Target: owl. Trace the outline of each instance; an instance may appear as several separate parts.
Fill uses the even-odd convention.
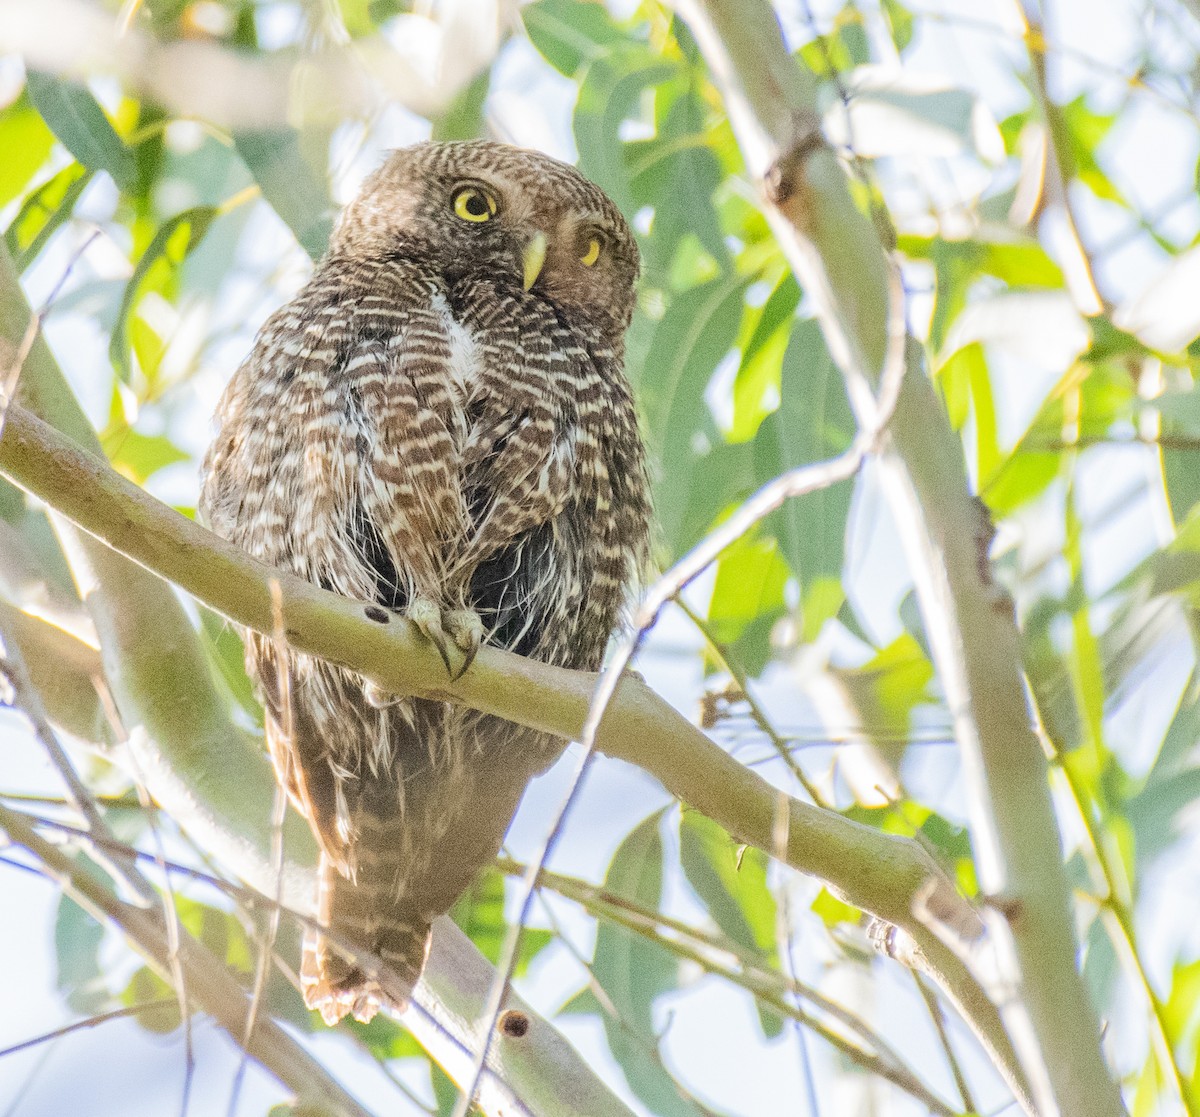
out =
[[[327,253],[300,294],[270,318],[218,404],[216,436],[205,459],[201,511],[214,530],[261,560],[332,591],[408,617],[437,646],[449,671],[464,671],[482,642],[569,669],[597,670],[628,595],[647,563],[650,512],[644,450],[623,362],[639,264],[635,241],[613,201],[570,166],[531,150],[482,141],[422,144],[391,153],[340,217]],[[389,976],[381,986],[319,934],[307,934],[300,976],[306,1003],[332,1025],[349,1013],[368,1021],[382,1004],[403,1008],[425,962],[432,921],[451,907],[481,867],[494,858],[528,781],[555,761],[564,742],[452,704],[384,694],[350,670],[278,647],[271,638],[246,632],[247,666],[263,697],[268,747],[278,779],[310,825],[320,847],[319,924],[385,961]]]

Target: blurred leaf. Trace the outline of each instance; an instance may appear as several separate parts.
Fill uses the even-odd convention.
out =
[[[490,68],[486,68],[455,96],[454,100],[432,123],[431,139],[439,141],[468,140],[482,136],[485,132],[484,110],[491,84],[492,72]]]
[[[776,936],[776,904],[767,882],[767,859],[760,849],[739,847],[721,827],[696,811],[683,809],[680,816],[680,860],[686,877],[719,927],[732,941],[759,959],[762,965],[771,968],[778,967],[778,946]],[[778,1013],[764,1005],[757,1005],[761,1025],[766,1036],[771,1039],[782,1031],[785,1022]]]
[[[226,618],[203,606],[198,609],[201,623],[200,631],[210,662],[236,702],[260,726],[263,718],[262,707],[255,696],[253,686],[245,670],[244,647],[241,639],[233,625]]]
[[[894,44],[898,52],[903,52],[913,38],[914,20],[912,13],[898,0],[882,0],[882,6],[888,22]]]
[[[590,990],[584,990],[565,1010],[572,1012],[600,1012],[610,1049],[634,1094],[658,1117],[696,1117],[697,1109],[682,1098],[660,1061],[652,1008],[658,996],[678,986],[677,958],[645,936],[605,920],[598,924],[592,972],[615,1010],[615,1017],[602,1009]],[[606,890],[657,911],[661,901],[663,852],[659,828],[663,813],[660,809],[628,833],[614,855],[604,882]]]
[[[825,926],[831,929],[842,923],[858,924],[863,914],[859,909],[848,904],[831,893],[828,888],[823,887],[810,905],[810,910],[821,919]]]
[[[556,70],[569,77],[574,76],[585,63],[604,56],[609,50],[626,43],[625,35],[614,24],[602,0],[538,0],[521,8],[521,16],[527,34],[536,48]]]
[[[1096,153],[1116,122],[1117,114],[1097,114],[1088,107],[1085,94],[1081,94],[1059,110],[1070,143],[1056,145],[1056,153],[1063,164],[1064,176],[1077,178],[1088,186],[1097,197],[1126,206],[1126,200],[1097,162]]]
[[[985,488],[1002,461],[998,441],[996,412],[988,366],[983,347],[976,342],[955,351],[938,372],[938,377],[948,384],[965,383],[973,406],[976,465],[975,474],[979,488]]]
[[[762,422],[753,443],[757,482],[761,485],[798,466],[822,461],[844,451],[852,440],[856,428],[845,394],[844,381],[831,360],[819,326],[810,319],[794,324],[782,368],[780,407]],[[853,487],[844,483],[791,500],[763,523],[775,534],[785,558],[800,581],[804,640],[813,639],[824,623],[839,612],[842,592],[828,593],[832,585],[840,585],[846,527]]]
[[[933,678],[932,664],[914,637],[906,632],[878,651],[870,660],[856,668],[830,668],[849,693],[851,705],[858,715],[863,735],[881,747],[908,735],[913,708],[926,701],[928,688]]]
[[[128,426],[109,428],[101,437],[101,443],[113,466],[120,473],[141,486],[157,471],[171,464],[188,460],[189,455],[178,448],[166,437],[161,435],[145,436]]]
[[[1200,335],[1200,317],[1195,292],[1200,283],[1200,247],[1193,247],[1168,259],[1138,295],[1119,306],[1113,316],[1114,325],[1132,335],[1149,348],[1168,353],[1181,352]]]
[[[662,286],[666,282],[681,240],[691,235],[720,271],[729,268],[729,252],[712,199],[723,178],[721,165],[714,151],[709,147],[704,105],[695,93],[695,79],[685,71],[670,82],[660,82],[656,89],[656,134],[653,139],[628,143],[624,150],[634,208],[649,206],[653,209],[652,235],[644,241],[646,282]],[[681,289],[693,285],[700,277],[687,276],[687,281],[675,284]]]
[[[478,874],[470,889],[460,897],[451,910],[451,917],[476,945],[486,958],[494,964],[498,963],[508,929],[504,911],[505,891],[505,876],[494,866],[489,866]],[[522,934],[515,975],[522,976],[538,953],[554,939],[549,929],[525,928]]]
[[[175,997],[175,990],[155,972],[146,966],[141,966],[133,975],[119,997],[122,1004],[130,1006],[159,1000],[169,1002]],[[141,1027],[150,1032],[165,1035],[175,1030],[181,1024],[178,1002],[162,1004],[138,1013],[134,1018]]]
[[[140,258],[124,291],[110,345],[111,360],[123,379],[128,381],[130,373],[130,319],[141,296],[148,290],[162,290],[182,260],[200,243],[218,212],[212,207],[195,207],[176,215],[162,224]]]
[[[37,257],[51,237],[72,215],[75,205],[95,174],[76,161],[59,172],[27,197],[5,233],[5,241],[18,272],[23,272]]]
[[[26,91],[0,112],[0,150],[6,154],[0,162],[0,207],[4,206],[23,191],[30,180],[47,159],[53,145],[54,136],[32,104]]]
[[[781,390],[782,364],[791,333],[790,329],[800,297],[800,289],[790,272],[778,284],[764,303],[757,317],[747,313],[742,324],[751,326],[751,331],[742,347],[741,361],[734,387],[734,419],[729,435],[731,442],[753,437],[762,421],[776,407]]]
[[[105,973],[100,964],[99,953],[104,936],[104,927],[65,894],[60,896],[55,917],[54,944],[57,966],[56,987],[65,995],[68,1006],[75,1012],[86,1015],[101,1011],[110,1004],[112,995],[108,987]]]
[[[890,156],[950,158],[970,153],[990,162],[999,162],[1004,156],[1003,139],[981,103],[967,90],[947,87],[935,78],[890,67],[864,65],[842,76],[842,83],[849,95],[849,117],[839,91],[828,89],[823,117],[825,135],[837,146],[852,147],[856,155],[867,158]]]
[[[272,131],[240,132],[234,135],[235,146],[261,191],[263,197],[294,233],[299,243],[314,261],[326,252],[333,225],[334,206],[323,168],[318,172],[302,152],[299,137],[295,131],[281,129]]]
[[[121,190],[133,192],[137,188],[138,168],[134,153],[119,137],[100,105],[85,87],[44,72],[30,70],[27,75],[27,90],[31,101],[55,135],[75,158],[91,170],[108,172]]]
[[[431,1083],[435,1098],[438,1117],[452,1117],[457,1105],[459,1095],[459,1091],[456,1085],[442,1069],[431,1059],[429,1063]],[[478,1110],[472,1109],[472,1115],[477,1114]]]
[[[762,851],[751,847],[740,847],[718,824],[693,810],[683,809],[680,818],[680,858],[685,875],[723,932],[740,946],[772,965],[776,964],[778,947],[776,937],[776,905],[767,883],[767,857]]]
[[[628,48],[594,60],[585,70],[573,119],[573,128],[579,156],[578,165],[581,172],[605,189],[623,212],[631,214],[638,210],[623,143],[623,127],[626,121],[637,118],[644,91],[666,81],[676,68],[648,50]]]
[[[378,1060],[387,1060],[405,1058],[427,1058],[426,1053],[409,1031],[383,1013],[379,1013],[367,1024],[363,1024],[348,1016],[340,1026],[348,1028],[362,1041]]]
[[[724,552],[717,566],[717,575],[707,612],[707,618],[717,641],[730,647],[743,668],[752,678],[761,674],[770,658],[770,634],[774,624],[787,612],[784,591],[791,573],[774,539],[753,533],[739,540]]]
[[[684,523],[697,523],[688,506],[693,498],[692,479],[696,460],[723,441],[713,422],[704,395],[716,366],[732,346],[743,310],[744,282],[733,276],[723,277],[688,291],[675,298],[654,333],[641,378],[642,403],[648,420],[647,430],[658,433],[651,450],[661,466],[662,479],[656,494],[659,523],[674,553],[680,553],[694,541],[682,532]],[[719,510],[729,498],[710,493],[705,506]]]

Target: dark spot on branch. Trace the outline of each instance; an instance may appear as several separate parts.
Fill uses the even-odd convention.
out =
[[[1022,918],[1024,913],[1024,904],[1020,898],[998,895],[989,898],[988,903],[1003,916],[1011,928],[1015,929]]]
[[[530,1024],[528,1016],[524,1013],[517,1010],[507,1010],[499,1018],[497,1026],[501,1034],[510,1038],[522,1038],[527,1034]]]
[[[376,605],[367,605],[364,609],[365,616],[370,620],[381,624],[385,624],[389,623],[389,616],[386,610]]]
[[[768,201],[777,206],[783,206],[796,192],[804,172],[804,164],[811,155],[825,146],[825,141],[820,129],[819,119],[805,115],[798,115],[795,121],[795,137],[792,143],[768,170],[764,178],[764,190]]]

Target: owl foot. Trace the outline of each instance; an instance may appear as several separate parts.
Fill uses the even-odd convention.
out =
[[[464,654],[464,661],[462,667],[454,677],[459,679],[469,669],[477,654],[484,635],[483,623],[478,613],[473,610],[462,609],[447,612],[443,618],[444,629],[452,635],[457,646]]]
[[[432,598],[417,598],[407,610],[407,616],[431,642],[439,654],[451,678],[456,680],[462,676],[474,660],[483,637],[483,626],[478,614],[471,610],[448,610],[444,612]],[[456,648],[455,659],[459,653],[464,657],[461,667],[456,671],[452,664],[451,648]]]

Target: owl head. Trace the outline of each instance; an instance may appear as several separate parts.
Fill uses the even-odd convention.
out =
[[[632,316],[639,265],[637,245],[622,215],[606,194],[572,167],[539,152],[490,141],[422,143],[392,152],[382,166],[367,178],[357,198],[345,209],[331,241],[330,256],[369,258],[400,254],[422,259],[451,283],[473,274],[522,287],[542,295],[574,316],[595,322],[605,331],[623,331]]]

